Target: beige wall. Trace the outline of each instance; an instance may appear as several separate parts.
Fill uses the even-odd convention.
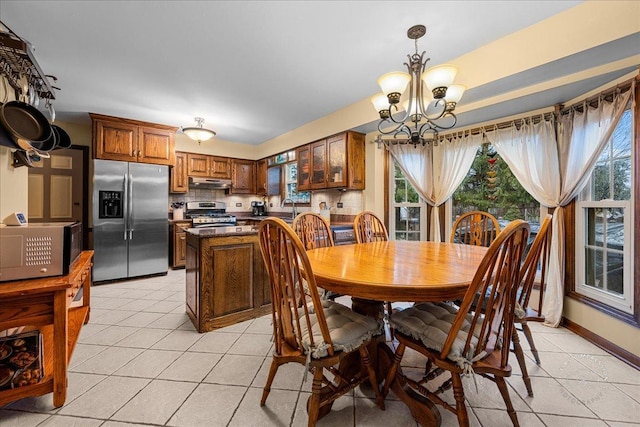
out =
[[[28,171],[27,167],[22,167],[14,168],[12,165],[12,150],[4,146],[0,146],[0,221],[13,212],[21,212],[27,215],[28,211],[28,188],[27,184],[28,178]]]

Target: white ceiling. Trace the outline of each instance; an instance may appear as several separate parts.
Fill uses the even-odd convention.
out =
[[[89,123],[87,111],[177,126],[193,126],[195,116],[205,117],[205,126],[214,129],[222,140],[257,145],[378,93],[377,76],[401,68],[407,54],[414,52],[413,41],[406,37],[406,29],[415,24],[427,25],[427,35],[419,41],[419,51],[426,50],[432,65],[448,62],[582,3],[578,1],[316,1],[52,1],[0,0],[0,19],[15,32],[33,44],[37,60],[44,71],[58,77],[55,107],[58,121]],[[466,112],[463,105],[480,102],[500,94],[632,56],[640,54],[640,32],[601,46],[547,63],[471,88],[463,97],[459,124],[464,125],[546,106],[572,98],[631,70],[628,65],[534,94]],[[358,130],[369,131],[376,127],[371,123],[362,123]]]

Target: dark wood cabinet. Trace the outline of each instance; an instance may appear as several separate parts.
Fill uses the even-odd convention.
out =
[[[172,222],[170,229],[171,243],[170,247],[171,251],[170,254],[170,264],[173,269],[177,268],[184,267],[186,262],[186,229],[191,227],[191,221]]]
[[[256,162],[251,160],[233,159],[232,166],[232,186],[230,190],[230,194],[256,194]]]
[[[187,175],[197,177],[207,177],[225,179],[231,179],[231,159],[229,158],[192,153],[188,153],[187,160]]]
[[[189,154],[181,152],[175,152],[175,160],[173,168],[170,171],[170,193],[187,193],[188,191],[187,158]]]
[[[259,248],[258,234],[201,237],[187,233],[186,297],[186,311],[198,331],[205,332],[267,314],[271,311],[269,281]]]
[[[93,127],[93,148],[94,158],[102,159],[166,165],[174,165],[174,135],[177,128],[163,125],[90,113]]]
[[[267,181],[268,183],[267,172],[267,159],[263,159],[256,162],[256,194],[261,195],[268,195],[268,188]]]
[[[365,180],[365,156],[364,135],[353,132],[345,132],[298,148],[297,152],[298,164],[298,190],[303,191],[333,188],[343,188],[357,190],[364,190]]]

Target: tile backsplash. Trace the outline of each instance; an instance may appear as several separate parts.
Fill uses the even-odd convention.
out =
[[[245,195],[225,194],[225,190],[197,189],[190,189],[188,193],[184,194],[169,194],[169,204],[176,202],[207,201],[212,201],[217,200],[227,202],[227,212],[246,212],[251,210],[251,201],[256,201],[265,200],[267,204],[267,212],[291,212],[291,206],[280,207],[281,200],[280,196],[263,197],[254,195]],[[317,191],[312,193],[310,206],[296,206],[297,212],[309,211],[320,212],[319,204],[326,201],[326,203],[332,214],[349,215],[354,215],[363,209],[363,197],[361,191],[351,191],[326,190],[322,191]],[[338,209],[338,203],[342,203],[342,207]]]

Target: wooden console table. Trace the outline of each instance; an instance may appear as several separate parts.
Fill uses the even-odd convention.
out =
[[[25,397],[42,395],[53,392],[53,403],[56,408],[65,404],[67,388],[67,368],[82,326],[89,321],[91,274],[93,251],[84,251],[73,264],[68,275],[47,278],[0,283],[0,331],[12,328],[26,326],[25,330],[39,330],[42,334],[44,379],[36,384],[0,391],[0,407],[8,403]],[[82,299],[75,298],[82,289]]]

